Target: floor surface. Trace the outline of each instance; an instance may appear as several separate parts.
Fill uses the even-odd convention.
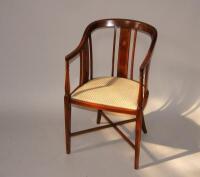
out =
[[[19,111],[2,112],[0,120],[0,138],[1,142],[0,149],[0,176],[3,177],[60,177],[109,177],[113,176],[118,177],[124,176],[129,177],[137,176],[156,177],[154,176],[171,177],[185,177],[189,175],[191,177],[199,177],[200,173],[200,121],[193,117],[197,117],[198,110],[189,116],[181,116],[166,104],[164,105],[157,109],[155,105],[148,106],[145,116],[148,130],[148,134],[143,134],[142,139],[140,165],[140,170],[133,170],[133,161],[134,153],[132,149],[112,128],[106,129],[93,133],[77,136],[72,139],[72,151],[71,155],[65,155],[64,128],[63,109],[59,108],[54,113],[54,109],[49,109],[26,111],[20,113]],[[73,116],[72,127],[73,131],[95,126],[96,122],[96,112],[73,108],[72,115]],[[134,137],[134,123],[122,127],[122,130],[133,139]],[[119,119],[114,116],[111,116],[113,120]],[[159,107],[159,102],[153,101]],[[107,123],[102,118],[102,124]],[[126,119],[121,116],[120,119]]]

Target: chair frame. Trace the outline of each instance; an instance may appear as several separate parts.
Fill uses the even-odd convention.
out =
[[[148,85],[148,76],[151,58],[153,51],[157,38],[157,30],[152,26],[144,22],[127,19],[102,19],[94,22],[88,25],[79,44],[77,48],[67,55],[65,57],[66,65],[65,88],[64,104],[65,118],[66,149],[66,153],[70,155],[71,149],[71,137],[74,136],[107,128],[112,127],[126,140],[131,147],[135,149],[135,153],[134,168],[137,169],[139,168],[139,159],[140,151],[141,135],[141,131],[147,133],[143,112],[147,102],[149,94]],[[71,94],[75,91],[81,86],[93,78],[93,61],[92,44],[92,40],[91,36],[92,32],[99,28],[114,28],[113,47],[112,67],[111,76],[115,75],[114,74],[115,50],[116,36],[116,32],[117,28],[120,28],[119,50],[118,57],[117,73],[117,77],[122,77],[127,78],[128,64],[128,55],[127,44],[129,48],[130,34],[130,30],[134,30],[134,41],[132,53],[131,68],[131,78],[133,81],[133,74],[134,56],[136,43],[137,31],[147,33],[151,38],[151,43],[147,53],[141,65],[140,64],[139,87],[138,104],[136,110],[131,110],[123,108],[119,108],[76,100],[71,98]],[[76,132],[71,132],[71,104],[74,104],[86,107],[94,108],[98,110],[97,115],[97,124],[99,124],[102,116],[107,120],[109,124],[88,129]],[[80,55],[80,83],[71,93],[70,88],[70,76],[69,67],[71,60]],[[131,122],[136,121],[135,136],[135,144],[116,126]],[[103,111],[108,111],[129,114],[137,117],[131,119],[117,122],[112,122],[108,116]],[[123,47],[127,47],[122,50]]]

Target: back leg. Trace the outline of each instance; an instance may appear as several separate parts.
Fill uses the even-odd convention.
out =
[[[144,115],[142,111],[142,129],[145,134],[147,133],[147,130],[144,118]]]
[[[97,124],[100,124],[101,118],[102,110],[98,110],[97,115]]]

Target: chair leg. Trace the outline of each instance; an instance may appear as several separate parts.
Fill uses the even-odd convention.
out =
[[[69,154],[70,154],[71,150],[71,104],[68,97],[64,97],[64,101],[65,117],[65,128],[66,144],[66,153]]]
[[[147,134],[147,130],[144,118],[144,115],[142,111],[142,129],[145,134]]]
[[[102,112],[102,110],[98,110],[97,115],[97,124],[100,124]]]
[[[141,134],[142,124],[142,120],[141,113],[138,113],[136,117],[136,121],[135,136],[135,167],[134,165],[135,169],[138,169],[139,167],[139,162],[140,150]]]

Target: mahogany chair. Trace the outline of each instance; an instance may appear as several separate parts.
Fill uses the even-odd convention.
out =
[[[66,65],[65,94],[64,98],[66,143],[66,150],[67,154],[70,154],[71,141],[71,137],[82,134],[110,127],[113,127],[135,150],[135,161],[134,165],[135,169],[139,169],[139,160],[141,136],[141,131],[147,134],[143,112],[147,102],[149,94],[148,85],[148,77],[152,53],[157,39],[157,30],[152,26],[146,23],[138,21],[126,19],[102,19],[94,22],[88,25],[77,48],[65,57]],[[103,77],[93,78],[93,52],[92,39],[91,35],[93,31],[100,28],[113,28],[113,44],[112,67],[111,76]],[[108,125],[100,126],[76,132],[71,132],[71,104],[73,104],[93,108],[97,110],[97,123],[99,124],[102,116],[108,121]],[[133,80],[134,60],[137,36],[139,32],[149,35],[151,38],[151,42],[146,55],[139,68],[139,80]],[[80,84],[71,93],[70,89],[69,68],[71,60],[79,55],[80,58]],[[135,135],[135,144],[116,126],[134,121],[136,122]],[[112,122],[110,118],[106,115],[104,111],[108,111],[133,115],[134,118],[117,122]],[[115,58],[116,46],[116,30],[120,30],[117,65],[115,69],[115,64],[116,56]],[[132,49],[130,49],[130,39],[132,35],[133,41]],[[128,68],[130,63],[130,78],[128,75]],[[114,71],[118,74],[114,77]],[[129,57],[129,52],[132,55]]]

